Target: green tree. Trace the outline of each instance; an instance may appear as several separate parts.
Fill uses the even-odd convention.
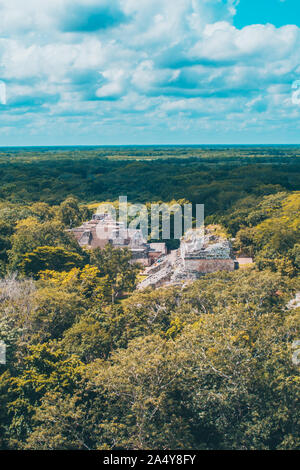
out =
[[[41,246],[29,253],[26,252],[20,264],[21,271],[28,276],[39,277],[39,272],[47,270],[52,270],[60,272],[64,271],[68,271],[76,267],[81,267],[84,263],[84,258],[77,253],[67,251],[65,248],[61,247]]]
[[[142,269],[140,265],[131,263],[132,253],[127,249],[117,249],[108,244],[103,250],[97,249],[90,252],[90,263],[97,266],[102,276],[107,276],[111,291],[111,298],[113,304],[117,298],[123,293],[132,291],[135,287],[138,272]]]
[[[60,204],[58,211],[58,217],[62,224],[70,229],[75,227],[81,224],[85,220],[89,219],[92,213],[86,206],[80,207],[77,199],[73,197],[70,197]]]
[[[32,431],[34,427],[33,417],[44,395],[48,392],[69,394],[73,392],[82,380],[83,369],[83,365],[76,356],[68,356],[61,350],[47,344],[39,345],[29,347],[28,355],[24,358],[21,371],[17,376],[14,376],[9,379],[10,384],[8,390],[10,400],[7,405],[8,413],[10,419],[9,432],[9,447],[22,449],[27,437]]]
[[[47,246],[58,247],[63,247],[67,250],[76,252],[82,255],[82,251],[74,238],[67,233],[59,221],[55,220],[52,220],[40,223],[35,217],[29,217],[17,223],[16,229],[11,239],[12,246],[8,253],[9,255],[9,265],[11,272],[19,269],[20,264],[23,260],[25,253],[29,253],[39,247]]]

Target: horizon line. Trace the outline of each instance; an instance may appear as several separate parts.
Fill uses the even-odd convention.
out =
[[[14,149],[19,148],[62,148],[85,147],[125,147],[205,147],[209,146],[218,147],[257,147],[255,146],[264,147],[274,147],[279,146],[281,147],[298,146],[300,147],[300,143],[263,143],[251,143],[253,144],[246,143],[242,144],[234,143],[212,143],[190,144],[160,144],[154,143],[156,144],[82,144],[42,145],[0,145],[0,149],[5,149],[10,148]]]

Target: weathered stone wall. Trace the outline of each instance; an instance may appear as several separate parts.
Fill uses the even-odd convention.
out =
[[[102,249],[108,244],[108,240],[102,239],[100,239],[97,237],[96,228],[93,228],[91,231],[92,236],[90,244],[91,249],[92,248],[98,248]]]
[[[185,269],[186,271],[203,273],[203,274],[216,272],[219,271],[235,271],[235,263],[233,259],[187,259],[184,261]]]

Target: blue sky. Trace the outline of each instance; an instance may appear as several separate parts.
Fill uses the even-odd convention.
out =
[[[54,0],[0,0],[0,145],[74,145],[147,144],[251,144],[300,143],[300,89],[296,81],[300,79],[300,0]]]
[[[271,23],[278,28],[288,24],[295,24],[300,27],[300,4],[299,0],[240,0],[234,20],[234,25],[238,28],[242,28],[247,25],[252,24],[262,24]]]

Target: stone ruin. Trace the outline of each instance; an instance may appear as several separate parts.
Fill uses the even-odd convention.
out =
[[[140,263],[145,266],[151,266],[159,258],[167,254],[166,243],[147,243],[140,229],[128,229],[123,222],[118,222],[107,213],[100,214],[98,213],[93,215],[92,220],[85,222],[79,227],[70,230],[80,246],[84,248],[91,249],[99,248],[102,249],[109,243],[116,248],[126,248],[130,250],[132,254],[132,262]]]
[[[206,228],[188,231],[181,241],[180,248],[161,258],[152,266],[144,271],[145,279],[138,285],[138,289],[144,289],[148,287],[155,287],[180,284],[199,279],[203,275],[219,271],[233,271],[238,268],[238,264],[235,259],[230,241],[218,234],[215,227],[210,227]]]
[[[83,223],[80,227],[70,230],[81,247],[92,249],[97,248],[103,249],[108,243],[117,248],[128,248],[132,254],[132,263],[136,262],[145,266],[143,281],[138,285],[138,289],[144,289],[148,287],[155,287],[180,284],[199,279],[203,275],[219,271],[232,271],[238,268],[238,264],[235,259],[230,241],[218,232],[218,227],[212,226],[200,229],[190,230],[182,237],[179,249],[167,254],[166,243],[147,243],[143,236],[142,231],[138,229],[127,229],[122,222],[117,222],[107,214],[95,214],[90,221]]]

